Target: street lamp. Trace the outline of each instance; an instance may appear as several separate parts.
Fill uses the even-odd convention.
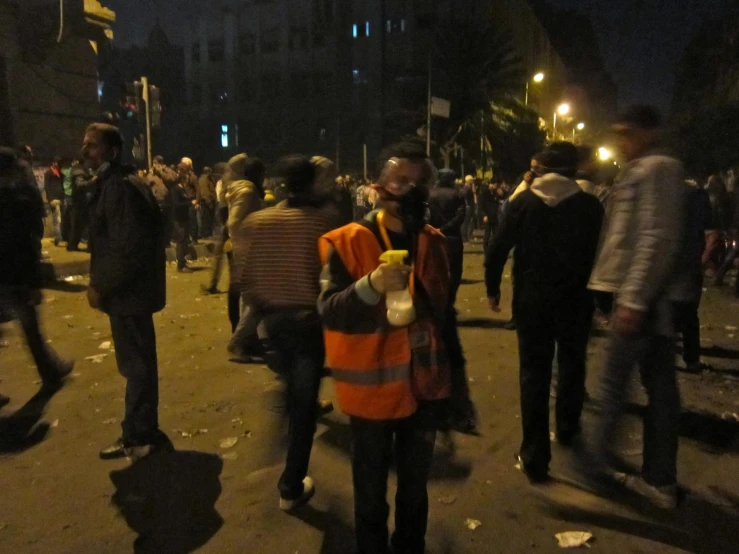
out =
[[[573,128],[573,143],[575,142],[576,132],[576,131],[580,131],[584,130],[585,126],[585,123],[583,122],[579,122],[575,128]]]
[[[607,161],[611,159],[612,158],[612,154],[610,150],[608,148],[604,147],[600,147],[598,151],[600,161]]]
[[[557,115],[566,116],[570,111],[570,105],[567,103],[562,103],[557,109],[554,114],[553,127],[553,138],[556,139],[556,135]]]
[[[535,74],[532,79],[534,83],[541,83],[545,78],[545,74],[541,72]],[[525,105],[528,106],[529,92],[529,81],[527,81],[526,84]]]

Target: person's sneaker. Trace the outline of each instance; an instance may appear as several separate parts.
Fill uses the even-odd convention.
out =
[[[651,485],[645,481],[642,477],[623,473],[616,473],[614,476],[615,480],[629,490],[637,494],[659,508],[667,510],[676,510],[678,503],[678,494],[677,485],[660,486],[660,487]]]
[[[515,320],[511,320],[505,324],[504,327],[505,330],[514,331],[517,329],[516,321]]]
[[[119,437],[115,442],[99,451],[99,457],[104,460],[118,459],[126,457],[125,447],[124,445],[123,438]]]
[[[281,497],[279,503],[279,508],[284,511],[291,511],[305,504],[312,498],[315,493],[315,487],[313,479],[310,477],[306,476],[303,481],[303,485],[304,489],[301,495],[295,499],[285,499]]]

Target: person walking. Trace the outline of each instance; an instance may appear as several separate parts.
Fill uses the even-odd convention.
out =
[[[266,329],[277,354],[277,372],[285,379],[287,391],[286,403],[289,416],[289,431],[286,464],[278,484],[280,509],[290,511],[308,501],[315,491],[313,480],[307,474],[316,425],[318,393],[324,365],[324,347],[321,320],[315,307],[320,292],[319,281],[321,266],[318,249],[319,238],[333,228],[329,217],[322,208],[323,198],[315,192],[316,166],[307,157],[290,155],[278,161],[273,172],[284,180],[288,193],[288,199],[277,206],[250,214],[242,227],[247,240],[243,255],[248,261],[241,276],[240,284],[244,299],[251,309],[263,316]]]
[[[435,401],[449,398],[451,387],[449,369],[442,335],[450,288],[446,243],[443,235],[425,223],[426,202],[435,171],[422,146],[413,142],[389,147],[383,154],[384,165],[376,187],[382,199],[382,208],[361,222],[356,222],[324,235],[319,242],[323,266],[322,289],[318,307],[323,320],[327,364],[334,378],[339,406],[349,416],[352,438],[352,466],[357,547],[360,554],[389,554],[387,521],[389,510],[386,498],[388,473],[394,456],[398,482],[392,547],[394,552],[424,553],[429,508],[427,486],[436,433]],[[386,294],[403,290],[408,287],[412,295],[416,318],[409,326],[393,327],[387,318]],[[406,264],[391,265],[379,262],[385,250],[405,250],[410,253]]]
[[[215,206],[215,184],[213,180],[213,170],[209,167],[205,167],[198,181],[198,193],[197,197],[198,201],[198,221],[199,231],[201,238],[207,238],[212,236],[213,230],[213,217]]]
[[[204,294],[216,294],[219,292],[218,285],[221,280],[226,243],[229,239],[228,228],[228,205],[226,199],[226,188],[224,181],[227,165],[222,163],[216,165],[217,170],[221,165],[220,176],[216,184],[215,195],[217,207],[216,214],[216,218],[218,222],[218,227],[217,240],[214,248],[212,272],[210,281],[208,285],[203,287]],[[231,255],[229,251],[228,255],[229,259]]]
[[[54,231],[54,242],[55,246],[59,246],[63,241],[63,222],[65,195],[63,182],[64,178],[61,165],[62,159],[56,157],[49,168],[44,174],[44,190],[46,195],[46,199],[49,205],[52,217],[52,223]]]
[[[259,320],[256,312],[247,305],[239,312],[241,296],[238,284],[246,264],[251,263],[246,257],[248,238],[245,228],[246,219],[253,213],[261,209],[264,194],[263,187],[266,169],[262,161],[257,158],[247,158],[246,154],[241,154],[231,158],[223,184],[227,187],[226,198],[228,205],[228,227],[230,239],[233,245],[232,263],[230,268],[231,284],[229,291],[229,315],[233,328],[233,334],[227,350],[246,361],[262,360],[262,350],[257,331]]]
[[[126,457],[136,461],[161,448],[171,448],[171,443],[159,428],[158,417],[159,396],[157,350],[153,314],[163,309],[166,303],[165,245],[163,216],[149,187],[135,175],[133,168],[124,167],[119,160],[124,145],[119,129],[107,124],[92,124],[87,128],[82,149],[85,165],[96,175],[90,213],[90,282],[87,295],[90,307],[106,313],[109,317],[119,373],[126,379],[125,414],[122,424],[122,436],[99,453],[102,460]]]
[[[53,389],[60,387],[73,368],[73,362],[62,359],[46,341],[41,331],[37,309],[42,297],[41,244],[45,211],[41,194],[27,163],[11,148],[3,147],[0,151],[0,257],[3,261],[3,269],[0,273],[0,313],[15,315],[20,323],[44,388]],[[0,405],[7,403],[8,398],[0,395]]]
[[[486,255],[485,278],[490,308],[499,312],[501,278],[510,251],[515,248],[514,260],[518,273],[515,312],[518,332],[523,439],[518,457],[522,470],[533,483],[546,482],[551,454],[549,427],[549,394],[552,375],[552,365],[556,346],[559,371],[556,400],[556,439],[568,447],[580,432],[580,419],[584,402],[586,367],[586,351],[594,306],[587,285],[594,263],[603,216],[603,208],[595,197],[584,193],[574,179],[577,171],[577,150],[570,142],[556,142],[546,148],[540,156],[541,176],[511,204],[498,232],[489,245]]]
[[[648,395],[648,404],[644,419],[644,449],[641,475],[615,474],[617,482],[662,508],[671,509],[677,506],[677,461],[680,402],[674,363],[673,314],[669,292],[674,284],[684,222],[685,192],[683,166],[678,160],[658,150],[662,120],[659,114],[653,107],[636,106],[621,116],[613,127],[619,149],[626,163],[612,189],[598,258],[588,286],[593,290],[615,294],[612,330],[602,375],[601,416],[595,428],[594,439],[587,465],[590,471],[606,476],[633,370],[638,366]]]
[[[465,219],[462,228],[462,234],[463,242],[467,243],[472,239],[475,228],[475,220],[476,202],[474,188],[474,179],[471,175],[465,176],[465,178],[461,187],[462,195],[465,201]]]
[[[91,192],[90,189],[92,178],[88,171],[84,168],[81,160],[76,160],[72,165],[70,175],[72,194],[72,217],[69,241],[67,245],[67,251],[80,251],[79,245],[88,228],[89,222],[89,201]]]
[[[177,271],[181,273],[192,273],[192,269],[188,267],[186,258],[191,246],[189,229],[191,220],[191,209],[193,200],[190,197],[184,181],[180,181],[170,190],[172,206],[173,236],[176,246],[176,251]]]
[[[178,183],[181,185],[186,197],[190,202],[189,211],[189,222],[187,227],[188,237],[192,240],[193,244],[197,244],[200,237],[198,229],[198,190],[199,186],[198,179],[194,171],[193,161],[187,157],[183,157],[177,167],[178,177]]]

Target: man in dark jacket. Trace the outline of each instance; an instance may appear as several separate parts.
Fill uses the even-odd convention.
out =
[[[92,177],[89,172],[80,161],[76,161],[71,168],[72,194],[72,201],[73,205],[71,227],[69,241],[67,247],[67,251],[78,251],[80,242],[89,224],[89,203],[91,191]]]
[[[486,283],[491,309],[499,311],[501,276],[511,249],[515,247],[514,260],[518,273],[518,289],[515,308],[519,345],[523,439],[519,456],[521,468],[533,483],[547,480],[551,453],[549,429],[549,396],[555,343],[558,348],[559,375],[556,410],[556,437],[561,444],[569,445],[580,431],[580,418],[584,401],[586,350],[594,303],[586,287],[595,258],[604,211],[596,198],[583,192],[574,180],[577,167],[577,149],[570,143],[558,142],[547,147],[541,157],[543,176],[538,179],[511,204],[499,230],[489,246],[486,259]]]
[[[91,204],[90,238],[91,272],[88,299],[90,306],[109,315],[119,371],[127,380],[125,400],[125,418],[122,423],[122,437],[100,452],[100,458],[109,459],[127,456],[134,461],[169,443],[158,424],[158,374],[156,340],[152,314],[164,308],[166,302],[165,253],[163,238],[163,217],[149,188],[132,170],[121,165],[122,138],[117,128],[106,124],[93,124],[88,128],[84,138],[83,153],[86,165],[97,176]]]
[[[486,188],[481,191],[480,198],[480,209],[483,214],[484,233],[483,244],[484,249],[486,250],[491,240],[497,231],[499,223],[501,208],[504,202],[504,192],[499,183],[491,180]]]
[[[431,191],[428,203],[430,215],[429,224],[438,229],[444,234],[447,240],[450,269],[450,277],[452,289],[450,298],[452,307],[456,302],[457,291],[461,283],[463,269],[463,256],[464,250],[462,238],[462,226],[465,220],[466,212],[466,203],[464,198],[455,187],[455,180],[456,176],[453,170],[443,169],[438,172],[438,185]]]
[[[173,230],[173,236],[176,246],[177,270],[182,273],[189,273],[193,271],[187,266],[187,262],[185,257],[190,247],[190,238],[189,227],[191,220],[191,210],[193,201],[189,195],[185,183],[181,181],[170,190],[171,195]]]
[[[15,314],[20,321],[40,376],[45,387],[58,387],[72,369],[72,363],[61,360],[41,335],[36,307],[41,301],[40,287],[42,283],[40,258],[43,229],[44,207],[40,191],[31,176],[30,168],[11,148],[0,148],[0,258],[4,261],[0,273],[0,313],[4,319]],[[0,405],[7,403],[7,398],[0,396]]]
[[[52,216],[52,223],[55,235],[54,242],[55,246],[59,246],[63,239],[63,205],[65,198],[63,183],[65,177],[62,173],[61,162],[61,158],[55,158],[51,165],[44,175],[44,189]]]

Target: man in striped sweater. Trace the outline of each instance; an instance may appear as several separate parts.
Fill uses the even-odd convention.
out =
[[[324,345],[321,320],[317,312],[321,266],[318,249],[319,238],[333,228],[321,207],[320,200],[314,192],[315,167],[307,157],[289,156],[279,161],[275,173],[284,179],[289,197],[277,206],[256,212],[248,217],[244,229],[247,244],[244,253],[245,264],[241,279],[242,290],[248,302],[264,321],[271,341],[277,353],[278,372],[285,378],[287,386],[287,405],[290,419],[286,468],[279,481],[280,508],[289,511],[308,501],[314,493],[314,483],[307,473],[316,425],[318,393],[324,365]]]

